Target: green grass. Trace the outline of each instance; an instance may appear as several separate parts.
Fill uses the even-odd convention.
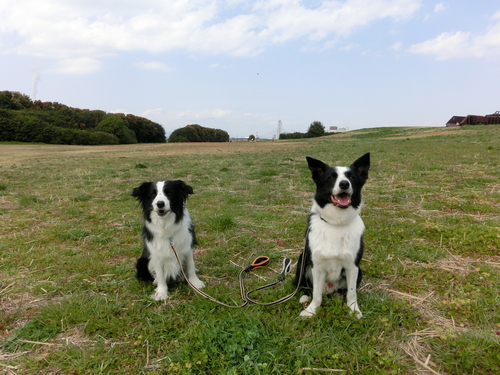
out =
[[[500,129],[494,125],[457,128],[391,128],[369,129],[321,138],[292,141],[208,145],[152,145],[67,149],[60,155],[56,146],[36,155],[10,153],[8,161],[0,163],[0,367],[13,374],[311,374],[317,369],[340,370],[353,374],[414,374],[428,367],[440,374],[492,374],[500,371],[500,167]],[[227,309],[202,298],[183,284],[170,288],[171,299],[160,303],[150,298],[155,286],[141,284],[134,279],[134,264],[141,251],[141,212],[130,191],[142,182],[163,179],[182,179],[195,189],[187,204],[197,230],[196,260],[200,278],[208,285],[204,291],[228,303],[239,304],[238,272],[260,254],[272,258],[269,267],[246,274],[247,289],[275,281],[284,256],[296,261],[302,248],[306,221],[314,189],[304,156],[312,156],[333,165],[347,165],[369,150],[372,154],[372,165],[364,196],[365,245],[364,280],[358,294],[363,320],[354,319],[341,299],[327,298],[313,319],[300,319],[299,297],[274,307],[251,306],[240,310]],[[290,278],[273,289],[255,296],[261,301],[275,300],[293,291]]]

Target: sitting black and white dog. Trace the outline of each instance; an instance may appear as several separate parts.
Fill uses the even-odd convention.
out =
[[[316,185],[316,191],[308,221],[308,226],[304,252],[300,255],[294,285],[312,289],[312,301],[299,315],[304,316],[311,316],[315,314],[317,307],[321,305],[323,293],[346,292],[346,302],[357,318],[361,318],[362,314],[358,307],[356,289],[361,281],[362,275],[359,265],[364,250],[362,235],[365,228],[360,215],[362,204],[361,190],[367,179],[370,165],[370,154],[368,153],[358,159],[349,167],[331,167],[321,161],[307,157],[307,161],[314,181]],[[306,257],[305,262],[305,269],[301,279],[299,274],[302,257]],[[301,304],[309,301],[309,296],[305,295],[300,298]]]
[[[140,280],[157,284],[157,288],[152,298],[158,301],[168,299],[167,283],[183,279],[180,267],[170,244],[174,244],[182,263],[186,275],[192,284],[198,288],[204,288],[204,284],[196,275],[193,250],[196,240],[193,223],[185,204],[188,195],[193,193],[192,187],[179,180],[171,181],[145,182],[133,189],[132,195],[141,203],[144,217],[143,235],[144,247],[143,252],[136,265],[137,272],[136,277]]]

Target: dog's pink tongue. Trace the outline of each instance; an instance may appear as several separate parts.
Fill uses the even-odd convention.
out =
[[[340,206],[349,206],[349,205],[351,202],[351,198],[350,196],[346,194],[344,194],[340,195],[332,196],[332,202]]]
[[[341,205],[345,206],[349,205],[351,200],[349,195],[343,195],[341,196],[337,196],[337,199]]]

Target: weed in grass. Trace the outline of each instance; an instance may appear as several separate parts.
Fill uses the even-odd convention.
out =
[[[92,197],[92,196],[87,194],[83,194],[73,198],[73,201],[76,202],[86,202],[93,198]]]
[[[224,232],[236,226],[236,223],[233,217],[230,213],[224,213],[226,214],[217,215],[212,217],[208,219],[209,229],[215,232]]]
[[[431,342],[434,358],[438,360],[442,363],[443,369],[446,373],[459,375],[480,374],[493,374],[500,373],[500,339],[498,334],[487,332],[466,332],[458,334],[447,334],[434,339]]]
[[[42,201],[39,197],[31,195],[27,195],[29,196],[23,196],[19,197],[19,204],[24,208],[25,208],[34,204],[38,203],[42,203]]]

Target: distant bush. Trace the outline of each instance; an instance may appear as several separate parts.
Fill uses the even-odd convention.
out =
[[[183,128],[177,129],[169,136],[168,142],[229,142],[229,134],[225,131],[218,129],[206,128],[196,124],[188,125]]]
[[[162,143],[166,142],[166,137],[164,128],[159,124],[151,121],[145,118],[137,116],[130,114],[115,113],[112,115],[118,117],[124,121],[126,126],[134,132],[137,140],[140,143]]]
[[[137,143],[137,140],[135,134],[132,130],[127,127],[125,121],[119,117],[112,115],[105,115],[95,130],[113,134],[116,136],[121,144],[133,144]]]

